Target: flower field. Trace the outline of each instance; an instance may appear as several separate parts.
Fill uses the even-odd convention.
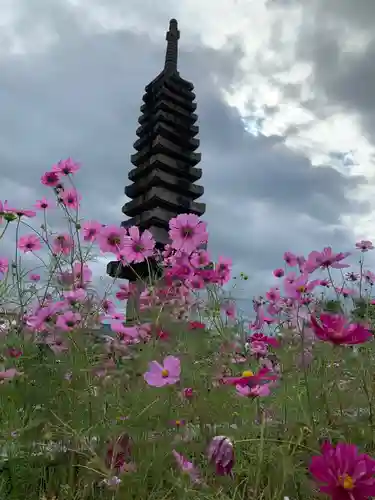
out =
[[[358,269],[348,267],[349,254],[328,248],[302,256],[286,251],[274,273],[274,286],[253,301],[253,320],[243,326],[234,301],[222,292],[231,280],[231,260],[221,255],[215,263],[205,248],[209,239],[206,224],[192,214],[181,214],[170,221],[170,245],[159,252],[151,233],[134,227],[127,230],[80,218],[81,197],[74,181],[81,166],[70,158],[57,163],[41,177],[47,196],[25,210],[0,201],[0,499],[19,500],[209,499],[304,500],[323,498],[338,500],[362,500],[375,496],[374,305],[372,294],[375,276],[366,266],[365,257],[373,248],[371,241],[359,241],[352,249],[358,256]],[[95,286],[91,264],[102,254],[136,269],[145,262],[153,275],[143,283],[138,321],[126,322],[125,302],[135,294],[138,285],[115,279],[107,286]],[[58,207],[67,229],[55,232],[49,225],[50,215]],[[9,230],[15,232],[14,257],[5,256],[2,243]],[[102,330],[103,322],[110,325],[110,332]],[[242,273],[237,282],[248,278]]]

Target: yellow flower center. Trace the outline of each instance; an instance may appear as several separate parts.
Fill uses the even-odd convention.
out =
[[[252,371],[251,370],[247,370],[243,372],[242,375],[244,377],[252,377],[254,375]]]
[[[175,422],[176,426],[180,426],[181,425],[181,421],[180,420],[176,420]]]
[[[168,370],[164,369],[163,369],[161,373],[161,374],[163,378],[167,378],[169,375],[169,374]]]
[[[302,285],[303,286],[298,287],[298,289],[297,289],[300,293],[304,293],[306,291],[306,287]]]
[[[350,490],[354,489],[355,483],[352,477],[346,474],[343,474],[345,475],[339,477],[339,481],[345,490]]]

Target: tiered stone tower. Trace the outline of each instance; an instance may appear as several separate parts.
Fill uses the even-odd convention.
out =
[[[169,220],[181,213],[193,213],[199,216],[204,214],[206,206],[196,201],[204,192],[203,186],[193,184],[202,177],[202,169],[195,167],[201,161],[201,154],[196,152],[199,145],[197,120],[195,98],[193,84],[181,77],[177,69],[179,32],[176,19],[172,19],[166,36],[167,44],[164,69],[145,89],[138,128],[136,133],[139,138],[133,145],[137,152],[131,156],[131,163],[136,167],[130,170],[128,177],[132,183],[125,188],[125,193],[131,200],[122,207],[123,213],[130,218],[122,223],[122,227],[128,228],[134,225],[142,230],[149,229],[157,243],[157,247],[161,250],[168,241]],[[111,276],[136,281],[138,277],[145,278],[149,273],[149,267],[146,262],[125,267],[120,262],[109,262],[106,272]]]

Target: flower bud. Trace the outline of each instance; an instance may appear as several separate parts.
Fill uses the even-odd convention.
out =
[[[235,461],[233,444],[230,439],[224,436],[215,436],[211,441],[208,447],[207,451],[208,461],[215,466],[217,475],[230,475]]]

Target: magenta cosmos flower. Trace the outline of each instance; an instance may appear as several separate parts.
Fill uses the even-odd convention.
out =
[[[364,343],[373,337],[371,332],[361,324],[350,324],[344,315],[337,314],[321,313],[319,319],[315,315],[311,315],[311,322],[312,328],[316,336],[321,340],[331,342],[338,345],[343,344],[351,345]]]
[[[319,490],[331,496],[332,500],[365,500],[375,495],[375,460],[365,454],[359,454],[356,446],[344,443],[340,443],[335,446],[326,441],[321,448],[322,455],[312,457],[309,469],[316,482],[319,484]]]
[[[178,382],[180,378],[181,368],[180,361],[177,357],[171,356],[167,356],[164,360],[163,365],[159,364],[156,360],[149,363],[149,369],[144,375],[144,379],[148,385],[155,387],[161,387],[166,385],[170,385],[174,384]]]
[[[123,246],[120,252],[121,256],[124,257],[127,262],[132,263],[132,262],[137,263],[143,262],[147,258],[152,256],[154,252],[155,241],[150,231],[146,230],[141,234],[138,227],[133,226],[128,229],[129,236],[125,236],[123,243]]]
[[[169,225],[170,228],[169,235],[172,241],[171,245],[173,248],[190,254],[196,250],[200,245],[207,242],[208,238],[208,234],[206,230],[206,224],[200,220],[198,216],[194,214],[182,214],[170,220]]]
[[[42,247],[40,240],[36,235],[30,234],[32,235],[27,235],[20,237],[18,244],[18,248],[25,253],[30,252],[37,251],[41,249]]]

